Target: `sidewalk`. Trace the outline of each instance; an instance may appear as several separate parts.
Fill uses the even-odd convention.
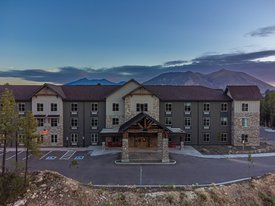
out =
[[[41,146],[40,151],[66,151],[70,150],[79,151],[91,151],[91,148],[89,147],[42,147]],[[7,152],[10,151],[16,151],[16,150],[13,146],[12,148],[8,147],[6,150]],[[22,147],[18,147],[18,151],[26,151],[26,148]],[[1,147],[0,152],[4,151],[3,150]]]
[[[90,156],[98,156],[110,154],[116,154],[121,152],[121,148],[110,148],[102,149],[102,146],[91,146],[87,148],[91,149],[89,150],[93,152],[90,153]]]
[[[181,150],[178,148],[171,148],[169,149],[170,153],[184,155],[196,157],[203,158],[223,159],[224,159],[231,158],[229,159],[236,158],[248,158],[248,154],[234,154],[216,155],[204,155],[202,154],[191,146],[184,146],[183,150]],[[251,154],[252,157],[275,157],[275,153],[257,153],[255,154]]]

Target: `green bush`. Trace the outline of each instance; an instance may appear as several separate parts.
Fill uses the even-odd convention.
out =
[[[25,192],[24,177],[20,175],[17,173],[6,173],[5,175],[0,177],[0,205],[5,205],[5,203],[12,201],[14,201],[18,196],[23,194]]]

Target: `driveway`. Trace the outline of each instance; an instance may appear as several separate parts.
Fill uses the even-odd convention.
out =
[[[265,130],[269,128],[267,128],[261,127],[260,130],[260,137],[261,141],[266,142],[269,144],[274,145],[275,145],[275,132],[273,129],[273,131],[269,129],[269,131],[267,131]]]
[[[119,154],[114,154],[99,156],[90,156],[87,151],[79,151],[75,152],[67,151],[44,151],[40,158],[30,156],[30,170],[54,170],[66,176],[77,180],[84,183],[91,183],[99,185],[121,185],[125,184],[144,185],[158,185],[163,184],[168,185],[197,184],[217,183],[253,176],[258,176],[270,172],[275,172],[275,157],[265,157],[253,158],[253,165],[248,163],[247,158],[229,159],[211,159],[172,154],[170,157],[178,162],[174,165],[117,165],[113,162],[119,158]],[[10,169],[14,166],[14,152],[8,152],[7,157],[7,163]],[[71,161],[75,159],[78,163],[78,167],[74,168],[70,167]],[[21,152],[18,160],[23,161],[26,152]]]

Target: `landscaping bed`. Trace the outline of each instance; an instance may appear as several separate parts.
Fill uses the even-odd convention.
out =
[[[216,155],[235,154],[246,154],[253,153],[251,154],[260,153],[268,153],[275,152],[275,146],[261,141],[260,146],[256,147],[247,146],[243,147],[239,146],[223,145],[194,145],[193,147],[201,153],[207,155]]]

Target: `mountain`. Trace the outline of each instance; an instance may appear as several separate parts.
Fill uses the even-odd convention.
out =
[[[224,89],[228,85],[257,85],[260,89],[263,94],[267,89],[271,90],[275,89],[274,87],[250,75],[243,72],[232,71],[223,69],[218,71],[207,74],[202,74],[197,72],[195,73],[190,71],[186,72],[170,72],[161,74],[143,83],[149,85],[200,85],[212,88],[217,88]]]
[[[110,80],[102,79],[92,79],[90,80],[86,78],[84,78],[71,82],[64,84],[67,85],[122,85],[126,82],[122,81],[117,83],[109,81]]]

